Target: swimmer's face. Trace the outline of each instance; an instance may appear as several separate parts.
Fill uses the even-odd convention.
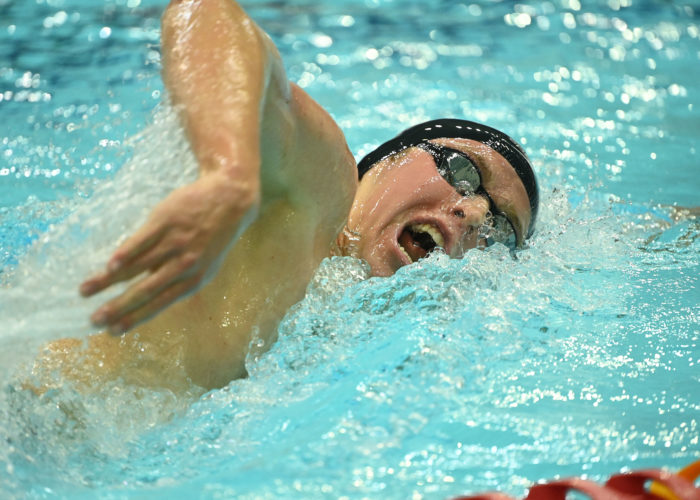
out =
[[[399,268],[423,258],[436,247],[441,247],[451,257],[460,258],[467,249],[486,246],[483,229],[495,210],[505,216],[519,243],[524,240],[531,217],[529,200],[524,186],[514,169],[502,155],[484,144],[468,139],[434,139],[431,143],[462,152],[468,156],[481,175],[481,192],[461,194],[439,173],[434,157],[427,151],[416,147],[409,148],[381,161],[369,170],[361,180],[350,212],[346,229],[339,240],[344,253],[362,258],[370,264],[374,276],[389,276]]]

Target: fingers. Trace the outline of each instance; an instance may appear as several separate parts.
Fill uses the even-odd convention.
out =
[[[193,276],[186,280],[177,282],[164,290],[151,301],[137,309],[120,318],[117,322],[110,325],[108,329],[112,335],[120,335],[126,332],[133,327],[151,318],[195,287],[198,281],[197,277]]]
[[[112,272],[107,271],[94,276],[81,285],[80,291],[83,296],[87,297],[105,289],[116,283],[129,280],[147,270],[155,269],[161,266],[166,260],[174,255],[176,251],[172,249],[164,249],[159,247],[152,249],[146,254]]]
[[[101,307],[91,316],[91,320],[95,326],[107,326],[112,333],[122,333],[144,319],[153,315],[196,286],[201,280],[202,274],[194,272],[194,266],[197,258],[191,254],[186,254],[168,262],[152,274],[132,285],[122,294]]]
[[[108,264],[108,269],[113,270],[129,262],[155,245],[160,240],[167,229],[167,225],[150,222],[145,225],[116,250],[113,255]]]
[[[121,335],[133,327],[151,318],[196,287],[199,280],[196,276],[193,276],[184,281],[179,281],[163,291],[150,302],[142,307],[133,311],[125,316],[115,325],[109,329],[110,333],[114,335]]]
[[[127,280],[150,268],[159,265],[168,255],[161,252],[153,252],[143,255],[154,247],[162,239],[167,227],[162,225],[154,230],[151,224],[148,224],[130,238],[120,247],[116,250],[107,265],[107,270],[92,276],[80,285],[80,292],[84,297],[88,297],[101,291],[115,283]]]

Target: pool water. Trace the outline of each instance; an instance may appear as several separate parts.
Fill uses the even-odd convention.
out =
[[[691,209],[700,205],[698,93],[700,89],[700,23],[696,4],[629,0],[536,2],[379,0],[242,2],[278,45],[289,75],[335,116],[357,157],[413,123],[436,117],[467,117],[500,128],[524,143],[539,175],[542,205],[536,235],[515,261],[500,244],[453,261],[438,253],[385,279],[368,279],[365,264],[349,258],[324,260],[304,300],[287,313],[271,351],[247,362],[250,377],[205,395],[195,389],[186,397],[113,383],[97,394],[84,395],[64,386],[37,397],[21,386],[41,342],[63,336],[85,336],[91,331],[86,319],[98,301],[82,301],[75,290],[82,277],[100,266],[114,247],[170,189],[193,178],[197,168],[165,99],[159,76],[159,17],[166,2],[139,0],[34,0],[27,2],[0,1],[0,370],[6,381],[0,394],[0,498],[441,498],[493,489],[520,496],[535,481],[578,474],[599,481],[625,468],[680,467],[700,457],[700,307],[700,224]]]

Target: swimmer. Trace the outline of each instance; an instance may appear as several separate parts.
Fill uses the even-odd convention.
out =
[[[533,233],[538,204],[537,184],[526,154],[510,137],[490,127],[462,120],[436,120],[415,126],[383,145],[356,164],[341,130],[327,112],[299,87],[287,80],[280,56],[271,40],[233,0],[172,0],[162,19],[163,78],[200,169],[198,180],[171,193],[153,211],[146,223],[116,250],[103,271],[85,280],[79,291],[90,297],[118,283],[137,277],[125,292],[97,309],[90,319],[105,332],[89,337],[86,345],[75,339],[58,340],[49,345],[43,362],[88,387],[119,376],[129,383],[182,391],[194,384],[206,389],[217,388],[246,375],[245,359],[250,350],[264,351],[274,342],[277,326],[289,307],[301,300],[318,264],[329,255],[351,255],[366,260],[375,276],[388,276],[439,248],[454,258],[468,250],[499,242],[516,249]]]

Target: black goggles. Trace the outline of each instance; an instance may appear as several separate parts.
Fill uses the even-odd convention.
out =
[[[415,146],[429,153],[433,158],[440,174],[461,196],[469,196],[480,195],[485,196],[489,203],[489,210],[490,214],[487,219],[483,236],[488,247],[498,241],[513,250],[517,248],[517,236],[513,225],[504,213],[498,209],[490,196],[483,187],[481,172],[464,152],[426,141]]]

